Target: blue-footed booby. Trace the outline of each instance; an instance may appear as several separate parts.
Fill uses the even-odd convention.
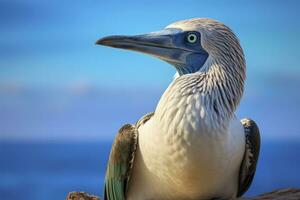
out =
[[[252,119],[237,120],[235,112],[243,93],[246,74],[246,67],[243,51],[237,38],[230,28],[219,22],[212,19],[198,18],[174,22],[161,31],[132,36],[110,36],[99,39],[95,44],[137,51],[157,57],[175,67],[177,74],[160,99],[154,112],[144,116],[134,125],[127,124],[120,129],[116,137],[110,153],[105,180],[104,200],[199,200],[222,199],[234,199],[243,195],[249,187],[254,177],[260,146],[260,136],[258,127]]]

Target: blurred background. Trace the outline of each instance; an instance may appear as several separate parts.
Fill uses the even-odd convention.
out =
[[[299,60],[300,56],[300,32],[299,13],[300,1],[295,0],[237,1],[171,1],[136,1],[72,0],[0,0],[0,197],[5,200],[28,199],[64,199],[69,191],[84,191],[102,196],[103,181],[107,159],[114,136],[119,128],[126,123],[133,123],[147,112],[153,111],[161,95],[172,80],[175,71],[173,67],[157,59],[144,55],[94,45],[95,41],[101,37],[112,34],[136,34],[159,30],[174,21],[196,17],[207,17],[216,19],[231,27],[240,39],[247,61],[247,79],[245,93],[238,111],[239,118],[248,116],[256,120],[261,129],[262,141],[261,155],[256,177],[247,195],[250,196],[284,187],[300,187],[300,132],[299,128],[300,96],[299,90],[300,82]]]

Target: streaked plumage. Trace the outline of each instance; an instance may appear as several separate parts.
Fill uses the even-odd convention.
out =
[[[111,200],[116,199],[140,200],[147,199],[189,199],[193,200],[218,198],[231,199],[241,195],[247,190],[251,183],[254,175],[259,151],[259,132],[255,122],[246,119],[241,122],[237,119],[234,113],[239,103],[243,93],[246,67],[243,52],[238,40],[232,31],[223,24],[214,20],[201,18],[181,21],[171,24],[163,31],[132,37],[114,36],[101,39],[97,43],[109,46],[134,50],[153,55],[173,65],[176,69],[178,74],[162,96],[154,113],[144,117],[135,125],[126,125],[119,132],[111,151],[105,182],[105,199]]]

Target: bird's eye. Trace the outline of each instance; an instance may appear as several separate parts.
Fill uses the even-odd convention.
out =
[[[194,33],[190,33],[189,35],[188,33],[187,40],[189,43],[195,43],[197,40],[198,39],[196,34]]]

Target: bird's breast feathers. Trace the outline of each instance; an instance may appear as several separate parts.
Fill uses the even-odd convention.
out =
[[[242,124],[236,119],[233,113],[235,111],[225,105],[220,91],[215,82],[211,82],[208,75],[201,73],[181,76],[175,79],[170,85],[161,98],[158,104],[154,115],[149,121],[139,128],[139,142],[137,162],[133,177],[139,177],[141,181],[133,181],[137,184],[142,184],[147,188],[153,189],[145,191],[141,188],[138,189],[140,194],[150,193],[149,197],[155,198],[151,194],[156,194],[157,199],[181,199],[193,199],[197,197],[209,198],[213,195],[230,198],[236,195],[237,189],[239,169],[244,153],[245,143],[245,138]]]
[[[245,140],[242,125],[234,116],[227,122],[223,124],[215,123],[214,118],[205,104],[205,96],[198,93],[178,98],[174,97],[170,99],[162,97],[155,114],[145,125],[139,128],[139,150],[144,163],[149,171],[157,176],[156,178],[148,175],[143,177],[150,177],[149,180],[159,178],[161,184],[155,182],[150,186],[155,188],[168,187],[163,191],[168,191],[175,194],[177,190],[186,189],[191,196],[196,195],[199,191],[199,185],[203,186],[203,190],[208,194],[213,191],[212,188],[220,187],[220,193],[224,192],[223,187],[230,182],[232,183],[225,192],[232,193],[236,189],[239,166],[243,156]],[[220,182],[219,177],[224,177]]]

